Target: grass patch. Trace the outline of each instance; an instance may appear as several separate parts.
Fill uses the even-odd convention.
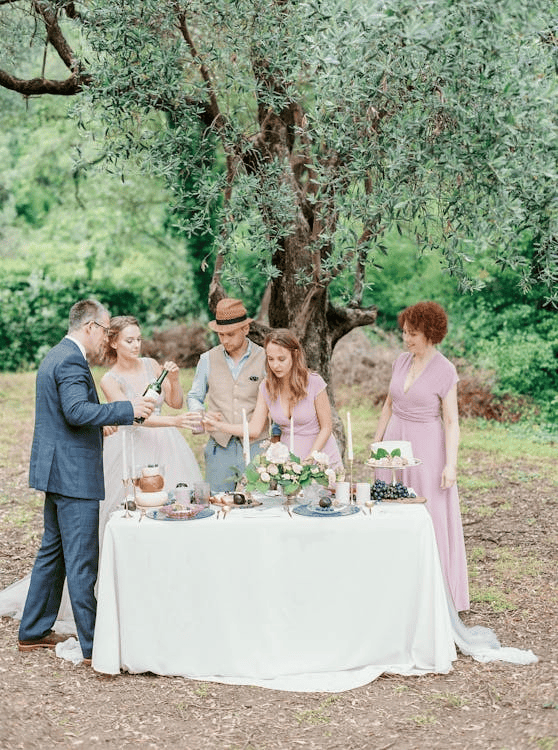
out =
[[[194,694],[201,698],[206,698],[209,694],[209,686],[207,683],[203,683],[197,687],[193,690]]]
[[[525,579],[538,576],[544,569],[545,563],[534,555],[526,557],[521,557],[517,550],[509,547],[503,547],[498,550],[495,567],[500,576],[507,578]]]
[[[499,486],[499,482],[495,479],[490,479],[482,475],[460,475],[458,480],[460,490],[467,490],[473,492],[482,492],[492,490]]]
[[[418,727],[430,726],[434,724],[438,723],[437,719],[433,716],[429,714],[420,714],[409,717],[411,721],[413,721]]]
[[[508,597],[500,590],[488,587],[484,588],[477,586],[471,581],[470,590],[470,601],[476,603],[485,603],[489,604],[492,610],[497,613],[517,609],[516,605],[512,603]]]
[[[534,441],[535,433],[513,431],[508,425],[491,421],[475,419],[461,420],[461,446],[464,453],[468,451],[479,451],[488,457],[496,457],[502,453],[509,459],[532,460],[536,462],[546,458],[550,464],[556,452],[556,445],[551,441],[547,443],[539,443]]]
[[[331,717],[326,709],[337,700],[337,696],[331,696],[322,701],[317,709],[311,709],[297,713],[295,717],[299,724],[300,725],[304,723],[310,725],[316,725],[329,723],[331,721]]]
[[[437,702],[445,704],[444,706],[457,708],[466,705],[468,701],[464,699],[459,696],[449,692],[444,693],[436,693],[431,696],[431,699]]]

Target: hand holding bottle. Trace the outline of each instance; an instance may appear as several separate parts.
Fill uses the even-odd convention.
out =
[[[174,361],[170,360],[164,362],[163,367],[163,371],[168,371],[168,376],[169,382],[179,382],[179,377],[180,369]]]
[[[154,406],[154,401],[143,396],[135,399],[132,402],[134,410],[134,421],[141,423],[153,412]]]
[[[162,390],[162,384],[168,373],[168,369],[163,369],[158,378],[147,386],[143,394],[143,399],[151,402],[151,411],[153,411],[154,406],[160,395]],[[140,416],[135,418],[135,421],[141,424],[145,418]]]

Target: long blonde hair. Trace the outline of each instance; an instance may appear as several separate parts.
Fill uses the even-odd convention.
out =
[[[267,334],[264,341],[264,350],[271,343],[275,344],[289,350],[292,357],[292,367],[288,376],[288,385],[290,393],[290,400],[293,405],[297,403],[307,395],[309,372],[306,363],[305,354],[299,341],[289,329],[276,329]],[[280,389],[280,381],[269,368],[266,357],[266,387],[270,397],[273,402],[279,397]]]

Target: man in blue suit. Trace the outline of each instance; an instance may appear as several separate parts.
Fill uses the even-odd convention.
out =
[[[30,464],[30,486],[45,492],[43,539],[34,566],[19,631],[19,651],[28,651],[39,648],[53,648],[65,638],[51,631],[57,615],[66,578],[80,644],[85,662],[90,665],[96,614],[95,584],[98,566],[98,529],[99,501],[104,500],[103,447],[103,430],[110,432],[116,424],[132,424],[135,418],[148,417],[153,408],[153,403],[144,399],[100,404],[88,362],[99,357],[103,351],[110,324],[109,312],[96,300],[81,300],[70,309],[68,335],[47,353],[38,370],[36,385],[35,425]]]

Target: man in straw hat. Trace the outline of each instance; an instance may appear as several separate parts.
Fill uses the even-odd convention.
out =
[[[260,383],[265,379],[265,354],[262,348],[247,338],[252,319],[247,317],[246,309],[240,300],[225,297],[217,303],[215,319],[208,326],[217,333],[220,341],[219,345],[202,354],[198,363],[192,386],[188,394],[188,407],[190,411],[203,410],[206,401],[208,412],[220,412],[227,423],[242,423],[242,410],[245,409],[248,421],[255,407]],[[241,439],[218,430],[210,431],[210,436],[204,452],[205,456],[206,480],[210,483],[211,493],[233,491],[235,487],[234,467],[243,473],[245,464]],[[250,446],[251,458],[260,451],[260,442],[268,436],[266,430]]]

